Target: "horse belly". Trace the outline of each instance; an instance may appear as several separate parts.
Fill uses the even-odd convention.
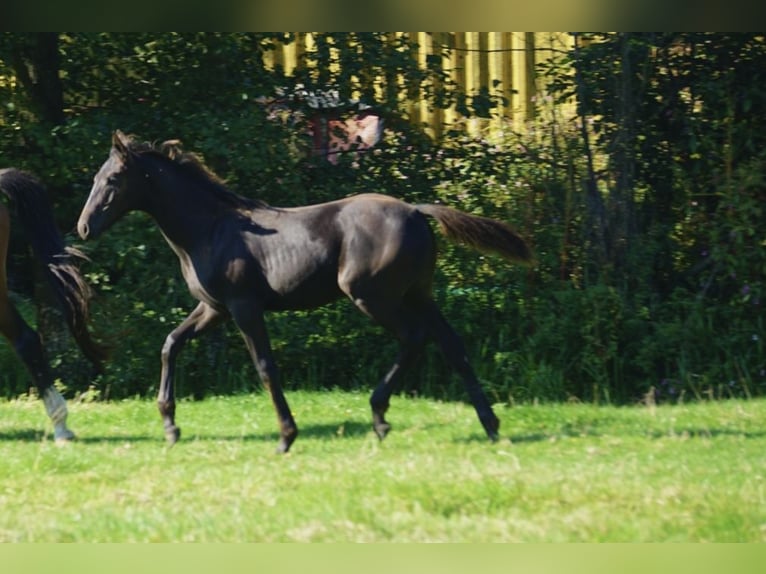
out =
[[[320,254],[308,247],[301,250],[291,250],[271,259],[266,270],[266,280],[272,292],[266,303],[268,309],[305,309],[318,307],[337,299],[341,294],[337,281],[337,261],[326,252]]]
[[[291,281],[281,277],[279,281],[270,282],[273,295],[266,301],[266,307],[271,310],[291,310],[315,308],[331,302],[339,298],[342,294],[337,283],[337,273],[331,269],[325,268],[305,276],[297,277]]]

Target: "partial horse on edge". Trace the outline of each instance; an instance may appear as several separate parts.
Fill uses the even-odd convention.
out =
[[[90,290],[80,273],[74,260],[81,255],[75,250],[65,246],[64,241],[56,226],[44,187],[33,175],[14,168],[0,169],[0,191],[13,201],[16,213],[36,256],[40,261],[70,330],[85,356],[99,369],[107,356],[107,347],[95,341],[88,331]],[[27,324],[9,298],[6,264],[11,219],[9,210],[0,202],[0,332],[9,341],[29,372],[54,426],[55,441],[67,441],[74,437],[66,422],[68,412],[65,399],[53,385],[53,378],[40,335]]]

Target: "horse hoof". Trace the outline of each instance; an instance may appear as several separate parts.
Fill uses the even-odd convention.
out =
[[[276,454],[286,454],[289,450],[290,447],[292,443],[292,441],[289,442],[283,439],[278,443],[278,445],[275,451]]]
[[[391,425],[386,422],[381,423],[373,424],[373,428],[379,440],[382,441],[384,440],[391,429]]]
[[[176,444],[180,438],[181,434],[180,427],[174,426],[165,430],[165,437],[170,447]]]
[[[499,432],[500,421],[493,415],[491,416],[481,418],[481,422],[490,441],[493,442],[497,442],[499,438]]]
[[[67,431],[58,435],[54,439],[56,446],[65,446],[73,442],[76,438],[75,434],[68,430]]]

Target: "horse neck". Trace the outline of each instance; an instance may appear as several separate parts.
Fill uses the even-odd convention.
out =
[[[145,211],[152,216],[169,242],[179,247],[189,248],[201,237],[205,236],[205,231],[213,225],[217,216],[223,209],[222,203],[204,188],[206,184],[180,172],[175,166],[165,165],[152,161],[150,167],[146,170],[148,182]]]

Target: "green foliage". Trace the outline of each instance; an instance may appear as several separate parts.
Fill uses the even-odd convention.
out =
[[[110,34],[57,34],[64,120],[50,121],[39,92],[20,80],[19,62],[50,71],[29,48],[52,38],[10,33],[0,40],[0,150],[5,164],[31,169],[49,184],[62,229],[71,230],[116,127],[148,140],[181,139],[239,192],[284,207],[324,201],[363,191],[384,192],[412,202],[438,202],[512,223],[533,245],[538,264],[530,270],[441,241],[435,296],[451,323],[462,333],[478,375],[495,402],[565,401],[632,402],[650,396],[660,401],[753,396],[766,392],[766,335],[762,317],[766,263],[763,234],[765,89],[766,49],[761,34],[644,33],[590,35],[569,53],[539,69],[548,91],[538,93],[538,116],[524,134],[473,138],[454,132],[435,143],[406,121],[408,106],[395,81],[402,80],[438,109],[454,105],[462,112],[483,117],[494,112],[494,93],[461,94],[434,57],[419,67],[409,37],[375,33],[317,34],[317,51],[305,53],[293,77],[263,68],[262,55],[291,35],[258,33]],[[95,289],[94,316],[98,330],[120,343],[106,373],[95,381],[66,381],[70,397],[87,391],[106,399],[155,394],[159,377],[159,351],[165,336],[193,307],[172,252],[147,216],[131,214],[98,242],[82,246],[92,260],[82,266]],[[396,343],[343,300],[322,310],[269,316],[269,329],[287,389],[370,389],[395,359]],[[359,94],[387,114],[386,141],[371,154],[344,156],[336,167],[305,154],[311,145],[298,123],[272,121],[257,99],[301,82],[308,90],[337,89],[341,98]],[[229,325],[189,345],[179,360],[178,393],[192,397],[254,390],[258,384],[238,334]],[[440,356],[429,348],[421,365],[405,383],[405,392],[447,399],[464,398],[464,390],[447,372]],[[8,347],[0,347],[0,393],[15,397],[25,386]],[[560,107],[568,97],[577,99],[578,115],[569,120]]]

